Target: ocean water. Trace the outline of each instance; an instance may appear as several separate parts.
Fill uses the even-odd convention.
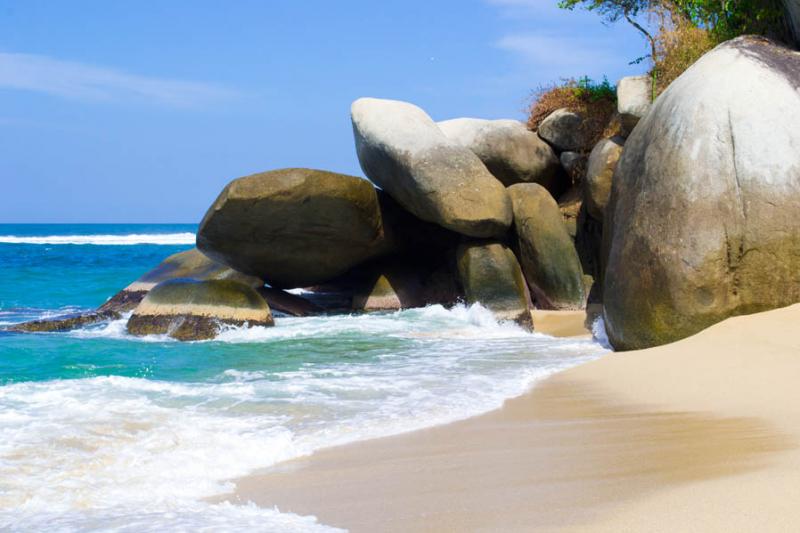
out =
[[[606,350],[595,341],[558,339],[525,332],[513,324],[498,323],[484,307],[459,305],[452,309],[436,306],[392,313],[305,318],[277,316],[275,328],[228,329],[215,341],[180,343],[163,337],[135,338],[126,335],[124,319],[68,333],[16,334],[0,331],[0,530],[117,531],[333,531],[313,518],[250,505],[210,504],[203,499],[232,490],[233,478],[337,444],[403,432],[469,417],[495,408],[549,374],[600,356]],[[94,308],[169,255],[193,246],[195,225],[0,225],[0,325]]]

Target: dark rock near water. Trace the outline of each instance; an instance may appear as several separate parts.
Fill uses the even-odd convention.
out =
[[[301,296],[296,295],[283,290],[269,287],[260,287],[258,292],[264,299],[271,309],[288,315],[301,317],[306,316],[313,316],[325,313],[325,308],[310,300]]]
[[[385,237],[377,193],[372,184],[361,178],[317,170],[303,169],[283,169],[239,178],[228,184],[208,211],[201,223],[197,238],[198,248],[210,257],[242,272],[260,277],[273,287],[282,288],[305,287],[330,280],[369,258],[387,252],[392,247]]]
[[[629,136],[615,175],[605,225],[604,247],[608,255],[604,284],[605,324],[614,348],[628,350],[663,344],[687,337],[727,317],[785,306],[800,301],[800,128],[800,54],[760,38],[744,37],[724,43],[708,53],[671,84]]]
[[[70,314],[50,319],[31,321],[10,326],[6,329],[9,331],[27,333],[54,332],[61,332],[75,330],[90,325],[118,318],[118,314],[110,311],[102,312],[93,312],[78,314]]]
[[[150,271],[146,273],[110,299],[97,309],[99,313],[112,313],[123,314],[134,309],[154,286],[164,281],[179,278],[187,278],[198,280],[227,279],[237,281],[255,288],[263,285],[263,281],[256,277],[240,273],[227,266],[214,261],[203,254],[196,248],[171,255]]]
[[[516,228],[522,268],[537,307],[545,309],[582,309],[585,304],[584,287],[580,262],[573,242],[565,226],[558,206],[547,190],[536,184],[517,184],[508,189],[513,203]]]
[[[255,277],[242,274],[213,261],[194,248],[193,249],[171,255],[156,267],[117,293],[93,312],[67,315],[44,320],[31,321],[13,326],[10,330],[20,332],[48,332],[69,331],[97,323],[118,319],[124,314],[133,310],[156,284],[170,279],[181,278],[189,278],[197,280],[222,279],[234,280],[255,288],[263,285],[263,281]]]
[[[351,274],[354,285],[352,306],[355,311],[395,310],[422,307],[433,304],[454,305],[462,296],[458,283],[453,256],[454,248],[449,248],[436,255],[430,254],[426,257],[402,256],[390,257],[361,267]]]
[[[359,162],[365,174],[407,210],[422,220],[435,223],[450,230],[472,237],[488,237],[504,235],[511,223],[511,206],[504,187],[486,168],[479,158],[470,150],[447,138],[428,115],[418,107],[404,102],[361,97],[352,104],[351,115]]]
[[[559,161],[551,147],[521,122],[516,120],[487,120],[471,118],[460,118],[437,123],[442,132],[450,139],[474,152],[492,174],[506,186],[518,183],[538,183],[556,194],[564,189],[564,180],[559,170]]]
[[[511,320],[528,328],[532,327],[530,296],[521,268],[512,250],[502,243],[492,242],[463,243],[457,250],[457,263],[460,280],[468,303],[480,303],[490,310],[499,320]]]
[[[198,281],[187,279],[173,279],[159,284],[152,288],[133,313],[128,322],[127,327],[129,333],[135,335],[166,334],[178,340],[205,340],[214,338],[225,325],[273,326],[274,322],[268,305],[255,289],[236,281],[223,280]]]
[[[602,251],[603,233],[603,222],[599,221],[588,215],[586,207],[582,206],[579,211],[577,221],[577,231],[575,239],[575,245],[584,275],[592,277],[593,283],[587,299],[588,303],[597,303],[602,301],[603,259]]]

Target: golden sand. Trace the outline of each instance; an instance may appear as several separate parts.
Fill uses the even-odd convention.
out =
[[[500,410],[465,421],[408,434],[323,450],[308,458],[284,463],[260,474],[238,480],[233,502],[252,502],[290,512],[315,515],[324,523],[357,531],[553,531],[792,531],[800,529],[800,378],[800,338],[795,331],[800,321],[800,304],[786,309],[730,319],[688,339],[663,347],[608,356],[550,378],[524,396],[510,400]]]

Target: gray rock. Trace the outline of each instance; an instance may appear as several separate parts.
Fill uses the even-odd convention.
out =
[[[583,196],[582,187],[578,186],[574,186],[558,198],[558,207],[561,213],[565,227],[568,233],[573,240],[576,238],[577,230],[577,223],[578,215],[583,204]]]
[[[361,98],[354,102],[350,110],[359,161],[365,174],[406,209],[419,218],[465,235],[476,237],[502,236],[510,225],[512,216],[510,202],[503,186],[487,169],[472,151],[448,139],[425,112],[412,104],[398,101],[369,98]]]
[[[705,55],[670,85],[629,137],[615,175],[605,223],[604,247],[607,258],[604,285],[605,322],[613,347],[624,350],[642,348],[682,339],[730,316],[781,307],[800,301],[800,128],[800,54],[760,38],[744,37],[724,43]]]
[[[130,334],[139,336],[155,334],[164,334],[181,341],[213,339],[225,325],[272,326],[274,323],[271,312],[266,302],[253,288],[235,281],[227,280],[198,281],[186,279],[173,279],[159,284],[152,288],[134,311],[127,324],[127,329]]]
[[[619,115],[626,133],[630,133],[642,117],[644,117],[650,109],[652,101],[652,79],[646,75],[641,76],[636,76],[624,77],[618,82],[617,89],[617,103]]]
[[[584,199],[589,214],[597,220],[602,221],[611,190],[613,174],[623,150],[624,140],[620,136],[609,139],[603,139],[595,146],[589,156],[584,187]]]
[[[436,304],[447,306],[455,304],[463,295],[460,293],[452,249],[443,250],[441,255],[428,257],[400,256],[389,257],[359,267],[352,277],[353,285],[353,309],[359,311],[395,310],[413,308]]]
[[[587,142],[586,136],[582,129],[583,119],[580,115],[564,108],[555,111],[546,117],[541,123],[537,132],[540,137],[552,146],[558,151],[581,151],[585,146]]]
[[[562,215],[556,202],[544,188],[536,184],[519,184],[508,188],[513,203],[515,226],[523,271],[537,307],[547,309],[582,309],[585,304],[585,297],[581,266],[574,244],[562,220]]]
[[[800,0],[782,0],[786,11],[789,28],[794,40],[795,48],[800,48]]]
[[[437,123],[442,132],[453,141],[469,149],[477,155],[492,174],[506,186],[518,183],[538,183],[552,191],[560,192],[564,185],[559,172],[559,161],[551,147],[521,122],[516,120],[487,120],[471,118],[460,118]]]
[[[257,276],[276,288],[304,287],[330,280],[369,258],[387,251],[392,247],[385,236],[378,196],[372,184],[361,178],[312,169],[284,169],[252,175],[234,180],[222,191],[201,222],[197,237],[197,247],[210,257],[242,272]]]
[[[563,168],[572,179],[575,182],[583,180],[587,161],[587,156],[578,152],[567,151],[561,153],[559,157],[560,162]]]
[[[459,275],[468,303],[480,303],[492,311],[499,320],[511,320],[526,327],[531,328],[530,296],[523,274],[514,253],[502,243],[475,242],[462,244],[457,251],[457,262]]]

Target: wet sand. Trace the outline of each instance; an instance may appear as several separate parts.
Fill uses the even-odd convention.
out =
[[[322,523],[358,531],[767,531],[792,531],[800,528],[800,397],[800,309],[800,305],[766,313],[730,319],[684,341],[653,349],[612,355],[549,378],[524,396],[507,401],[502,409],[464,421],[412,433],[324,450],[306,458],[284,463],[262,473],[237,480],[237,489],[229,500],[277,507],[282,511],[316,515]]]

